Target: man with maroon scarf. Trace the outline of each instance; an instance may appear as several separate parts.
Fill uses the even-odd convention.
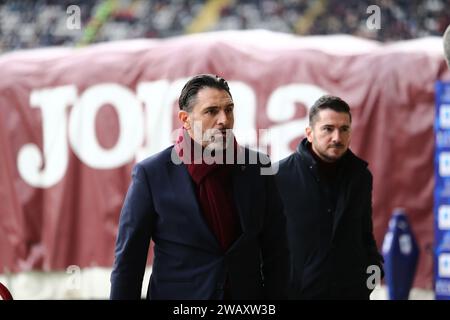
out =
[[[268,174],[269,159],[264,155],[239,146],[232,133],[234,121],[234,105],[227,82],[220,77],[204,74],[193,77],[185,84],[179,99],[179,118],[183,126],[179,131],[175,145],[137,164],[133,171],[133,177],[121,213],[115,253],[116,257],[111,278],[111,299],[139,299],[150,240],[154,241],[154,260],[147,295],[148,299],[282,299],[286,297],[289,258],[281,200],[276,189],[273,175]]]

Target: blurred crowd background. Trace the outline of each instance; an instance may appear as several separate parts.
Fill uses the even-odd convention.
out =
[[[173,1],[165,0],[78,0],[74,1],[64,0],[0,0],[0,52],[47,46],[72,46],[87,43],[139,38],[162,38],[198,32],[225,30],[263,29],[302,35],[349,34],[385,42],[410,39],[433,35],[442,35],[450,21],[450,0],[289,0],[177,0]],[[366,25],[368,15],[367,8],[372,5],[377,5],[381,10],[381,29],[369,30]],[[80,9],[81,28],[77,30],[67,28],[67,8],[72,5],[77,5]]]

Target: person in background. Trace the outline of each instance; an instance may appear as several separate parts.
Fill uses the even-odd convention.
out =
[[[309,125],[306,129],[306,136],[292,155],[280,161],[276,178],[280,194],[283,200],[285,213],[287,220],[288,238],[292,259],[290,298],[295,299],[368,299],[373,288],[368,278],[367,268],[372,265],[376,267],[381,278],[383,274],[382,257],[378,251],[372,228],[372,175],[368,168],[368,163],[356,156],[349,148],[351,137],[351,115],[349,105],[338,97],[326,95],[317,100],[310,110],[309,117]]]

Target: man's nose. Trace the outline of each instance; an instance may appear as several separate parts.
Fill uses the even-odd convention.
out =
[[[332,139],[333,143],[340,143],[341,141],[341,134],[339,130],[334,130],[332,135]]]
[[[218,115],[217,123],[223,125],[227,125],[227,124],[229,120],[227,115],[225,111],[223,110],[221,110]]]

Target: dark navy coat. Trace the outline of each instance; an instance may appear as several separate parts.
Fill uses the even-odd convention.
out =
[[[285,219],[273,175],[261,175],[262,164],[248,164],[249,158],[256,159],[256,153],[244,148],[247,159],[247,164],[235,165],[232,172],[234,198],[240,221],[242,233],[227,251],[223,252],[215,236],[206,223],[195,195],[195,189],[185,164],[175,164],[171,159],[173,146],[135,165],[130,186],[121,213],[115,253],[115,261],[111,278],[111,299],[140,299],[142,283],[151,238],[154,242],[154,257],[147,298],[152,299],[224,299],[224,283],[228,274],[232,299],[281,299],[286,297],[289,256],[286,236]]]

